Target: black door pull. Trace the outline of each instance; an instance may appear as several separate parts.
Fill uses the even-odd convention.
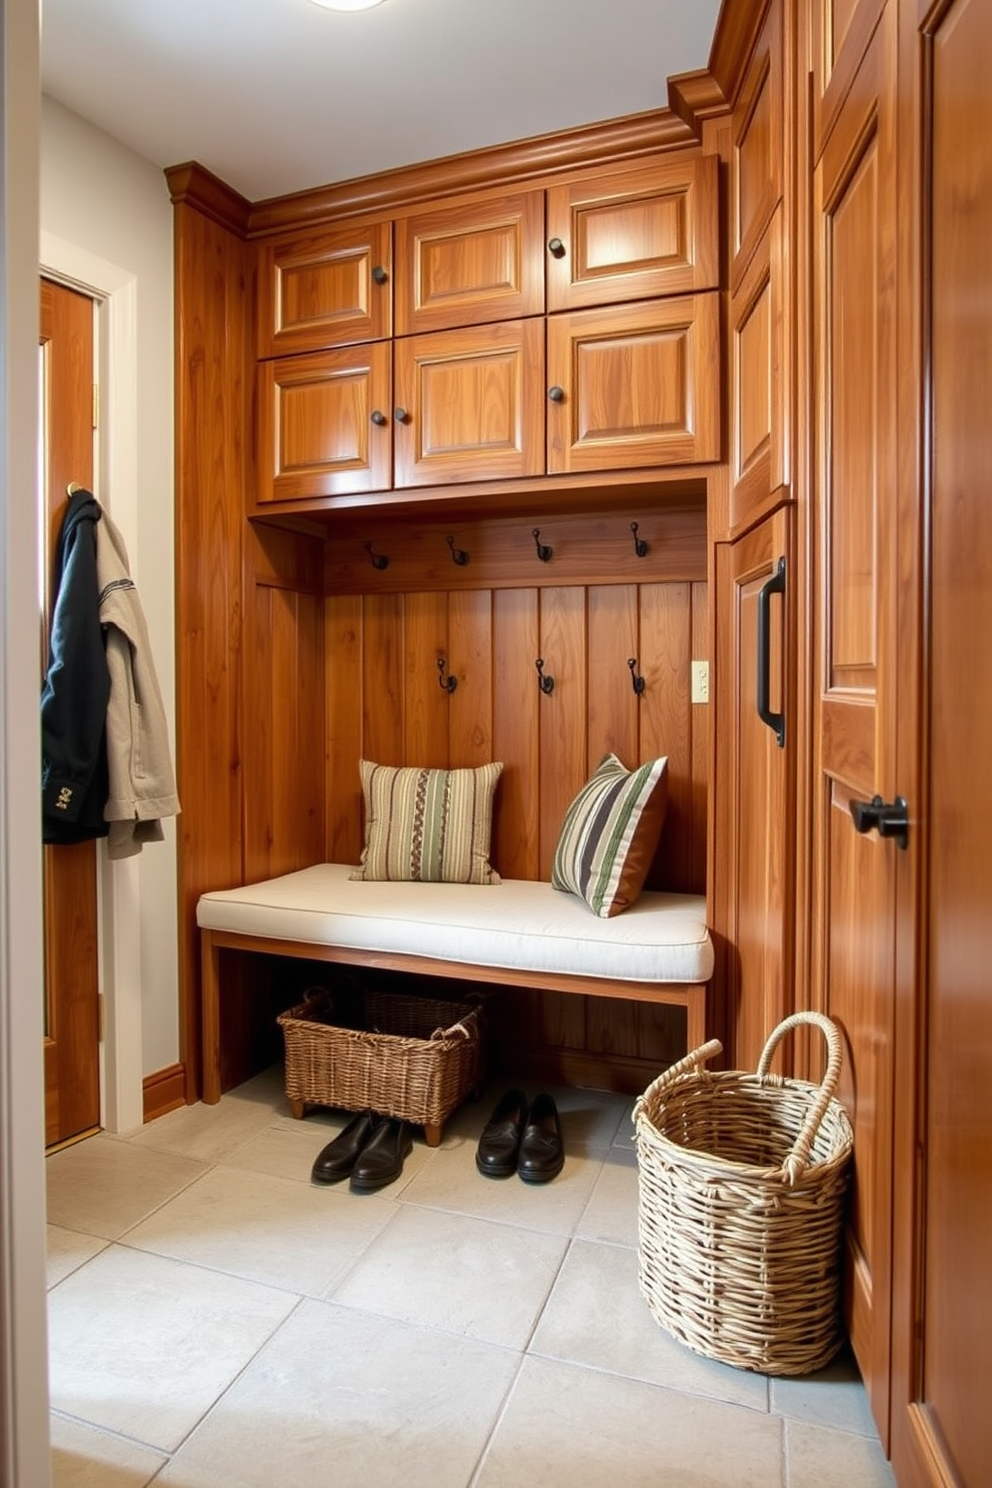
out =
[[[880,795],[875,795],[869,803],[856,800],[850,800],[849,809],[856,830],[863,835],[875,829],[881,837],[894,839],[898,847],[905,850],[908,846],[908,805],[904,797],[897,796],[893,802],[887,804]]]
[[[764,584],[759,592],[757,606],[757,710],[761,719],[774,733],[779,747],[785,747],[785,712],[773,712],[770,707],[770,666],[771,662],[770,603],[772,594],[786,595],[786,561],[784,556],[779,559],[775,574]]]

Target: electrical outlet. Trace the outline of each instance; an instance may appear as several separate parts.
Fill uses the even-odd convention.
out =
[[[709,665],[707,660],[692,660],[691,665],[691,703],[696,704],[707,704],[709,700]]]

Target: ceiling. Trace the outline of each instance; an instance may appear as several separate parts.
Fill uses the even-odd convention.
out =
[[[161,167],[197,160],[253,202],[456,153],[666,106],[668,76],[706,66],[720,0],[391,0],[365,13],[336,13],[296,0],[42,0],[42,91]]]

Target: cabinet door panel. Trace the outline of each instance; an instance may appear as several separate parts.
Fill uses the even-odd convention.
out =
[[[391,225],[387,221],[360,228],[300,234],[276,243],[261,243],[258,252],[258,353],[259,359],[388,337],[391,333]]]
[[[653,296],[679,294],[717,287],[719,274],[717,157],[695,157],[684,160],[655,161],[632,170],[616,171],[548,190],[548,242],[561,245],[547,251],[548,309],[554,312],[596,305],[629,302]]]
[[[389,345],[374,342],[367,346],[260,363],[258,375],[259,444],[258,497],[259,503],[386,489],[390,486],[391,444]],[[373,412],[382,413],[382,424],[373,422]]]
[[[762,501],[789,481],[789,471],[786,432],[788,428],[788,379],[785,374],[787,343],[784,299],[781,213],[777,211],[755,251],[746,274],[731,302],[730,323],[731,397],[732,401],[730,527],[739,528],[755,515]]]
[[[534,475],[544,470],[543,423],[543,322],[535,319],[404,339],[395,343],[395,401],[406,417],[395,423],[395,483],[397,487]]]
[[[548,322],[548,384],[563,391],[560,399],[548,398],[548,470],[553,473],[703,462],[720,458],[718,295],[703,295],[551,317]]]
[[[397,262],[401,267],[396,288],[396,335],[404,335],[542,314],[544,307],[542,234],[544,223],[543,193],[531,192],[499,197],[491,201],[447,208],[399,220],[396,225]]]
[[[731,168],[731,285],[735,291],[782,195],[783,115],[782,82],[782,24],[780,0],[773,0],[759,36],[733,117]]]

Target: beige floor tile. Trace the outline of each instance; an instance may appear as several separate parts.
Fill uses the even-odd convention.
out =
[[[635,1128],[633,1120],[634,1100],[629,1100],[620,1121],[614,1141],[616,1145],[635,1150]]]
[[[305,1302],[244,1372],[155,1482],[160,1488],[366,1488],[466,1488],[518,1364],[518,1354],[447,1334],[434,1333],[330,1304]]]
[[[52,1408],[166,1452],[175,1448],[298,1302],[293,1295],[114,1245],[80,1268],[49,1294],[49,1349]]]
[[[239,1087],[238,1091],[226,1093],[215,1106],[201,1103],[179,1108],[149,1123],[128,1139],[139,1150],[157,1149],[208,1162],[222,1160],[231,1152],[270,1126],[286,1110],[277,1107],[275,1099],[263,1099],[260,1092],[247,1096],[241,1094],[245,1087]]]
[[[333,1295],[335,1301],[426,1327],[433,1327],[522,1351],[554,1280],[568,1241],[562,1237],[540,1234],[469,1217],[400,1205],[396,1216]]]
[[[112,1240],[181,1191],[206,1170],[204,1164],[179,1155],[139,1149],[134,1143],[100,1133],[46,1158],[48,1220],[55,1225]]]
[[[358,1259],[392,1214],[393,1206],[377,1195],[351,1195],[346,1185],[318,1187],[260,1173],[247,1173],[219,1165],[125,1236],[128,1245],[260,1283],[315,1297],[324,1295]]]
[[[607,1152],[604,1164],[577,1228],[577,1234],[586,1238],[632,1247],[638,1244],[638,1170],[635,1152],[615,1144]]]
[[[47,1228],[47,1285],[49,1289],[57,1284],[103,1249],[110,1242],[96,1237],[49,1224]]]
[[[701,1357],[682,1345],[656,1323],[638,1289],[635,1251],[625,1248],[577,1240],[572,1243],[530,1345],[530,1352],[745,1406],[763,1413],[769,1407],[766,1377]]]
[[[872,1437],[878,1435],[866,1393],[852,1354],[846,1349],[830,1365],[814,1374],[794,1379],[778,1378],[771,1380],[771,1408],[778,1414],[813,1424]]]
[[[52,1466],[52,1488],[146,1488],[167,1459],[137,1444],[98,1430],[83,1423],[69,1420],[53,1414],[51,1418]]]
[[[619,1484],[626,1488],[783,1488],[782,1424],[776,1418],[755,1411],[561,1363],[527,1357],[490,1444],[473,1488],[602,1488]]]
[[[786,1480],[787,1488],[896,1488],[896,1481],[878,1440],[793,1420],[785,1422],[787,1475]]]
[[[400,1198],[402,1202],[469,1215],[547,1233],[571,1235],[587,1203],[604,1160],[606,1148],[591,1157],[569,1151],[567,1144],[564,1169],[554,1180],[543,1184],[526,1184],[515,1175],[506,1179],[492,1179],[479,1174],[474,1163],[477,1143],[454,1134],[436,1151],[434,1160],[412,1179]]]
[[[629,1101],[627,1097],[610,1093],[553,1086],[541,1087],[533,1082],[515,1080],[511,1077],[488,1081],[480,1098],[467,1100],[445,1124],[445,1146],[456,1141],[475,1144],[501,1095],[511,1088],[522,1088],[531,1101],[542,1088],[548,1089],[555,1099],[561,1118],[566,1152],[587,1153],[608,1147],[614,1139]]]
[[[335,1112],[331,1120],[320,1120],[310,1116],[300,1123],[290,1118],[279,1121],[226,1155],[222,1160],[225,1167],[295,1179],[310,1186],[312,1163],[323,1147],[339,1133],[351,1118],[349,1113]],[[413,1177],[432,1159],[436,1150],[426,1146],[419,1127],[412,1130],[413,1148],[404,1163],[402,1174],[397,1180],[378,1192],[380,1197],[394,1200],[400,1196]],[[347,1182],[341,1186],[347,1192]]]

